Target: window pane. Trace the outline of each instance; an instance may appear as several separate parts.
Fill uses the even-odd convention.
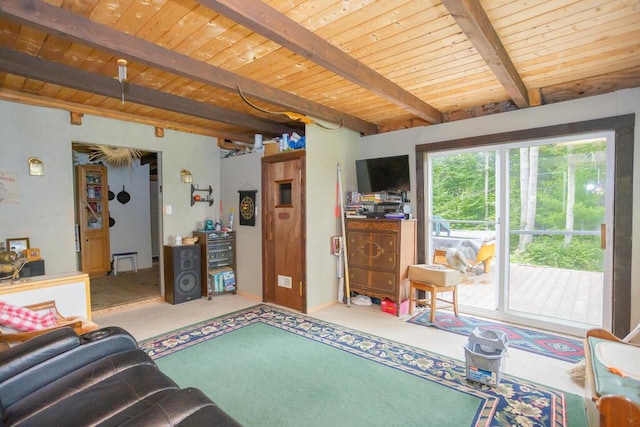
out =
[[[290,181],[288,182],[284,182],[278,183],[278,194],[279,196],[278,205],[292,206],[292,186]]]

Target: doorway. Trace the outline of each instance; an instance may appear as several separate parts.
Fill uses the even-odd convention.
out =
[[[115,267],[112,260],[107,274],[91,278],[91,303],[93,311],[119,309],[128,305],[161,299],[159,244],[161,240],[160,231],[160,198],[158,181],[160,152],[137,152],[131,165],[115,166],[96,152],[97,145],[75,142],[72,145],[74,164],[87,163],[100,163],[107,167],[108,179],[110,226],[108,231],[111,251],[108,259],[113,260],[113,253],[136,252],[137,273],[134,268],[133,259],[126,257],[119,262],[117,268],[118,274],[114,275]]]
[[[306,214],[305,171],[305,155],[302,149],[291,152],[262,157],[263,225],[263,295],[265,302],[269,302],[304,312],[306,312],[306,269],[305,218]]]
[[[430,253],[437,249],[457,252],[467,261],[467,270],[459,290],[459,302],[467,311],[547,329],[584,330],[603,326],[610,313],[611,288],[605,285],[611,275],[611,251],[606,249],[606,229],[611,227],[612,219],[610,215],[613,197],[611,181],[613,134],[609,132],[462,150],[444,151],[427,155],[427,164],[430,200],[428,204],[433,232],[429,236]],[[489,260],[485,256],[489,251],[492,255]]]

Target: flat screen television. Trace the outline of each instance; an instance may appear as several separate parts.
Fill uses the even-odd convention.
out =
[[[401,155],[399,156],[356,160],[357,185],[359,193],[406,191],[410,191],[409,155]]]

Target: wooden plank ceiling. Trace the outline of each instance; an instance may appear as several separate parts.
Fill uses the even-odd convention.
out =
[[[257,132],[268,137],[291,131],[304,132],[303,122],[316,122],[327,127],[343,126],[368,134],[463,119],[480,115],[568,100],[640,85],[640,0],[527,0],[383,0],[199,0],[1,0],[0,5],[0,98],[69,110],[77,121],[84,114],[103,116],[250,143]],[[127,59],[127,82],[119,83],[117,59]],[[270,114],[257,110],[241,99],[239,88],[250,102],[263,110],[288,114]]]

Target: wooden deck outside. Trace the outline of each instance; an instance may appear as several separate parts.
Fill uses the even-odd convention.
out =
[[[512,265],[510,271],[510,287],[509,310],[552,317],[559,319],[600,326],[602,322],[603,286],[603,273],[525,265]],[[497,302],[494,268],[494,265],[489,273],[476,274],[472,272],[466,274],[458,288],[459,305],[491,310],[495,309]]]

